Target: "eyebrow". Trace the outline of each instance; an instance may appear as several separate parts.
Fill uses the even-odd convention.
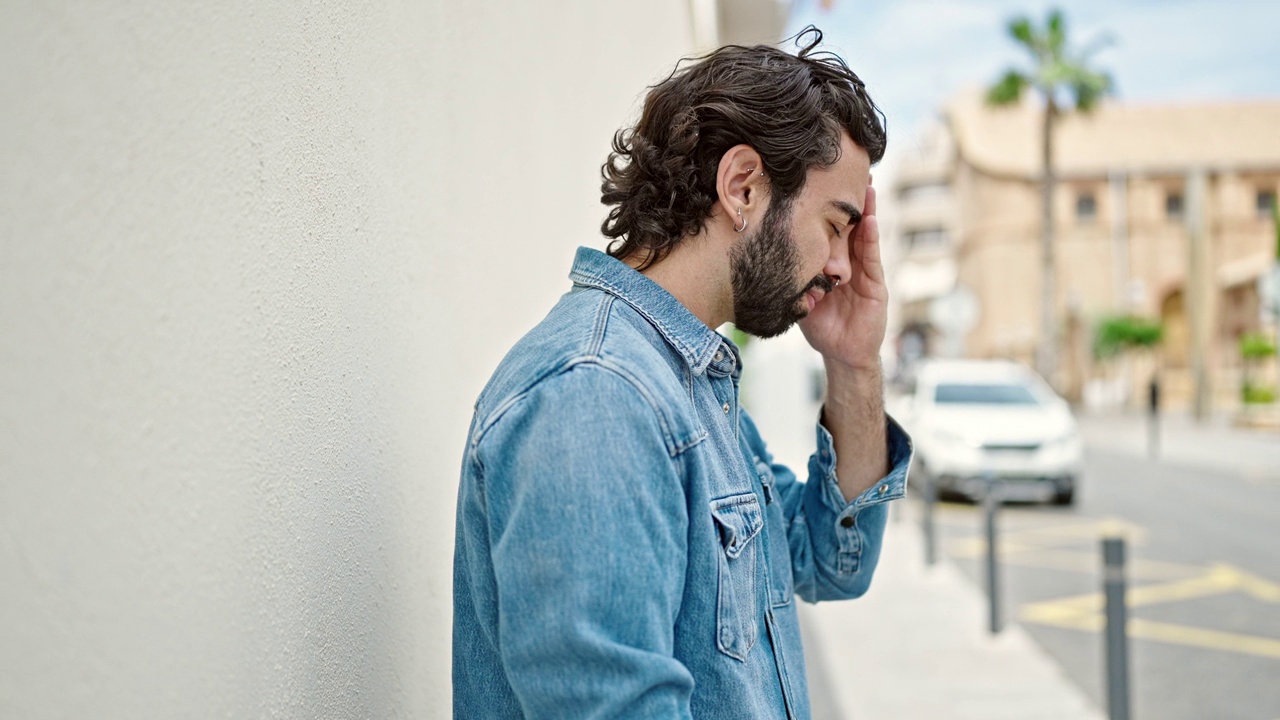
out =
[[[839,200],[832,200],[831,205],[840,211],[845,213],[849,216],[849,220],[847,224],[858,224],[862,219],[862,211],[855,206],[847,202]]]

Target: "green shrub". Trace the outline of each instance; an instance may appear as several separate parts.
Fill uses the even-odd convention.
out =
[[[735,325],[731,325],[729,332],[729,337],[740,350],[744,350],[752,340],[753,336],[740,329]]]
[[[1245,360],[1262,360],[1276,355],[1277,349],[1276,344],[1266,335],[1262,333],[1246,333],[1240,337],[1239,341],[1241,354]]]
[[[1135,347],[1153,347],[1161,341],[1163,334],[1163,328],[1159,321],[1126,315],[1106,317],[1100,320],[1095,333],[1093,348],[1094,356],[1100,360],[1115,356],[1125,349]]]
[[[1245,382],[1242,387],[1242,399],[1245,404],[1266,404],[1275,402],[1276,398],[1276,391],[1273,387],[1261,385],[1255,385],[1249,382]]]

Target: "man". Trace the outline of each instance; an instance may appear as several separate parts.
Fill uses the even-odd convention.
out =
[[[794,595],[810,601],[857,597],[866,591],[879,555],[889,500],[903,496],[911,445],[884,412],[878,352],[885,332],[887,303],[870,170],[886,147],[882,119],[858,78],[835,56],[813,52],[822,36],[815,29],[797,57],[767,46],[721,48],[650,89],[636,127],[618,134],[602,176],[609,255],[582,247],[569,274],[575,286],[502,362],[477,403],[462,469],[455,558],[454,715],[465,718],[808,718],[809,710]],[[807,340],[823,356],[829,384],[806,483],[772,461],[752,422],[738,404],[739,352],[713,328],[727,322],[761,337],[777,335],[798,321]]]

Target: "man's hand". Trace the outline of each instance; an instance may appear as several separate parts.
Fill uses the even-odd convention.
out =
[[[821,422],[832,434],[837,460],[836,472],[840,489],[846,501],[851,501],[880,480],[889,469],[879,352],[886,331],[888,295],[880,253],[875,190],[868,184],[862,219],[851,235],[849,252],[852,277],[832,290],[800,324],[807,341],[823,356],[827,374],[827,392]]]
[[[835,288],[821,300],[810,314],[799,323],[808,343],[828,361],[862,370],[878,368],[880,348],[884,338],[887,321],[888,295],[880,251],[875,189],[868,185],[861,221],[851,234],[849,251],[852,276]]]

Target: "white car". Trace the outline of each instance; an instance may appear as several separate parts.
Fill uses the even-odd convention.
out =
[[[989,482],[998,480],[1003,499],[1073,503],[1082,465],[1082,443],[1069,406],[1031,369],[1009,361],[981,360],[933,360],[924,362],[917,371],[914,394],[901,400],[897,411],[915,441],[916,463],[911,475],[931,478],[940,495],[961,494],[977,500],[983,497]]]

